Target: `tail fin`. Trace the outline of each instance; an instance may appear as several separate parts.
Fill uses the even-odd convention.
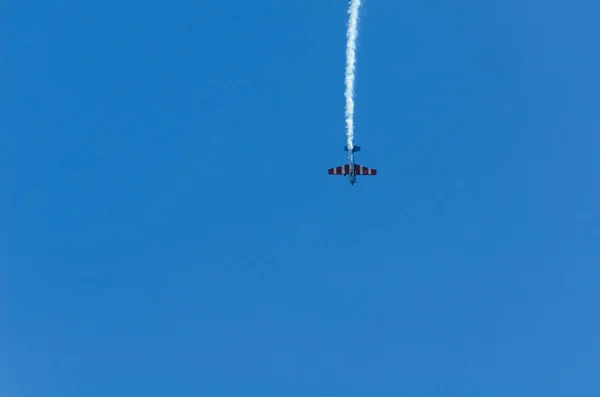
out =
[[[353,146],[352,150],[353,154],[354,152],[358,152],[362,149],[361,148],[360,146]],[[347,151],[348,151],[348,146],[345,146],[344,150]]]

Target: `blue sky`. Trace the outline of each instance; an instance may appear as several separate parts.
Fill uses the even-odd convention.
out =
[[[356,88],[356,143],[363,147],[356,161],[380,171],[352,188],[346,179],[327,175],[327,169],[345,163],[344,89],[346,1],[188,1],[157,2],[7,1],[0,6],[1,71],[0,118],[0,394],[7,397],[52,396],[400,396],[591,396],[600,394],[600,319],[597,314],[600,253],[599,106],[598,2],[542,0],[397,2],[364,0],[360,23]]]

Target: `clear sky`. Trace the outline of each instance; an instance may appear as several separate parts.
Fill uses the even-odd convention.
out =
[[[8,397],[237,396],[569,396],[600,396],[600,291],[600,157],[600,53],[599,2],[590,0],[364,1],[361,11],[356,86],[356,125],[357,163],[378,169],[378,177],[362,177],[353,188],[344,177],[326,175],[328,168],[345,164],[344,84],[347,2],[323,0],[187,1],[5,1],[0,8],[0,395]]]

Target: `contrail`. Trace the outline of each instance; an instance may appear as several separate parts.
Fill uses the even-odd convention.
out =
[[[347,60],[345,77],[346,87],[345,93],[346,101],[346,117],[347,139],[348,148],[350,151],[353,147],[354,131],[354,85],[355,75],[356,53],[356,41],[358,33],[358,13],[361,2],[361,0],[351,0],[348,12],[351,15],[348,23],[346,56]]]

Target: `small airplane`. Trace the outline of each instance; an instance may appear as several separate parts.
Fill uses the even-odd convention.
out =
[[[356,183],[356,175],[370,175],[374,176],[377,175],[377,170],[359,165],[354,163],[354,152],[358,152],[362,149],[360,146],[353,146],[350,151],[347,146],[343,149],[349,152],[349,164],[328,169],[328,175],[342,175],[344,176],[349,175],[349,180],[352,186]]]

